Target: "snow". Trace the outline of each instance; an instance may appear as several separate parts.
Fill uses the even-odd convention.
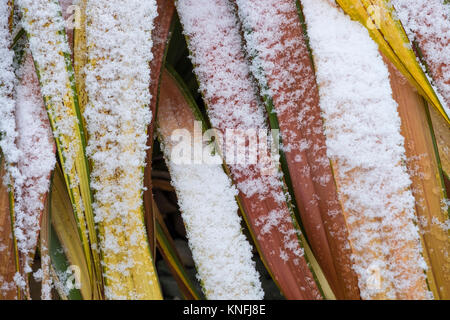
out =
[[[14,165],[19,159],[21,154],[15,145],[17,135],[14,112],[15,108],[15,103],[13,95],[16,82],[13,66],[14,53],[9,48],[12,42],[9,26],[10,9],[7,1],[2,1],[0,4],[0,89],[0,148],[5,158],[8,178],[3,179],[3,183],[8,184],[11,182],[10,178],[14,178],[19,175]]]
[[[391,4],[396,8],[397,16],[400,20],[408,36],[411,41],[417,41],[419,47],[424,55],[424,58],[433,79],[432,83],[436,86],[438,94],[442,96],[441,101],[447,114],[450,115],[450,11],[450,5],[444,4],[444,0],[391,0]]]
[[[13,69],[13,59],[14,53],[8,48],[11,44],[10,32],[8,26],[9,9],[5,0],[0,5],[0,54],[2,58],[0,62],[0,129],[1,135],[0,146],[5,157],[9,176],[13,180],[3,179],[5,183],[13,183],[15,205],[14,210],[15,217],[14,232],[17,242],[17,246],[22,258],[23,271],[27,273],[31,272],[31,266],[40,228],[40,216],[44,208],[43,199],[49,188],[50,173],[53,168],[55,161],[49,126],[32,59],[29,54],[17,72],[18,82]],[[23,288],[25,284],[23,276],[17,273],[14,278],[16,284]]]
[[[19,250],[25,258],[25,270],[29,273],[37,243],[40,227],[40,217],[44,209],[44,201],[50,185],[50,175],[56,162],[54,150],[54,145],[50,126],[41,94],[32,56],[28,51],[24,60],[18,71],[19,82],[15,91],[16,105],[17,141],[17,146],[22,155],[16,166],[21,174],[14,180],[15,208],[15,233]]]
[[[349,18],[331,0],[303,0],[302,3],[314,59],[327,140],[328,155],[334,164],[340,198],[347,216],[351,244],[354,251],[354,269],[358,275],[362,298],[369,299],[385,294],[385,298],[392,299],[410,294],[415,298],[426,298],[423,269],[426,265],[422,257],[418,229],[415,224],[414,199],[410,189],[411,181],[406,171],[404,141],[400,133],[400,120],[389,82],[389,75],[376,46],[363,26]],[[373,285],[373,270],[380,274],[382,280],[377,287]]]
[[[168,142],[163,149],[171,175],[172,183],[176,191],[180,208],[187,232],[189,243],[204,292],[208,299],[233,300],[261,300],[264,295],[254,261],[252,259],[252,248],[241,230],[241,219],[238,215],[238,207],[235,197],[239,193],[221,167],[222,160],[218,155],[210,157],[220,159],[207,159],[206,163],[219,163],[217,164],[179,164],[171,160],[172,148]],[[185,149],[190,148],[190,139],[183,139],[182,143],[186,143]],[[164,108],[163,104],[159,107]]]
[[[304,47],[303,40],[298,38],[288,39],[284,37],[283,29],[290,25],[296,25],[301,28],[299,19],[297,13],[295,2],[283,0],[276,3],[272,0],[253,1],[237,0],[239,17],[243,25],[247,51],[252,59],[251,70],[263,87],[263,94],[270,96],[276,96],[279,103],[277,107],[277,113],[281,113],[288,109],[296,108],[300,98],[304,97],[305,91],[310,88],[306,87],[296,90],[285,90],[286,86],[291,85],[295,82],[295,78],[291,75],[296,75],[302,72],[307,67],[298,62],[302,60]],[[284,56],[280,53],[284,51],[290,52],[289,56]],[[284,59],[275,64],[274,59]],[[279,65],[288,66],[280,70]],[[265,76],[266,75],[271,78],[269,83]],[[291,146],[292,149],[298,146]],[[290,14],[295,11],[295,15]],[[310,80],[314,81],[314,77]]]
[[[155,0],[131,0],[126,2],[118,0],[102,0],[87,2],[87,21],[86,26],[89,63],[86,67],[86,85],[89,101],[84,114],[89,135],[87,152],[93,164],[91,175],[91,186],[95,193],[94,213],[96,222],[104,226],[110,226],[103,230],[101,241],[103,257],[118,263],[108,265],[105,272],[105,279],[111,278],[116,271],[128,278],[136,263],[132,256],[134,247],[143,249],[147,244],[140,242],[147,238],[142,220],[143,168],[145,164],[147,135],[145,130],[153,117],[148,107],[151,97],[149,90],[150,76],[149,63],[153,57],[151,52],[152,46],[151,35],[154,19],[157,13]],[[111,287],[107,287],[106,294],[108,298],[125,298],[114,295],[121,290],[120,283],[114,282]],[[123,244],[124,237],[127,242]]]
[[[80,144],[70,142],[74,137],[78,137],[77,129],[78,121],[76,114],[69,114],[72,110],[66,107],[73,95],[72,88],[74,84],[69,77],[70,75],[66,68],[65,54],[70,56],[71,52],[64,33],[65,23],[61,15],[61,8],[58,1],[36,0],[18,0],[17,2],[23,14],[22,23],[24,28],[28,35],[30,49],[32,53],[40,75],[41,91],[46,103],[49,115],[53,122],[53,131],[55,138],[59,140],[63,154],[65,171],[70,172],[74,167],[75,158],[78,153]],[[71,181],[72,186],[75,187],[78,181]]]

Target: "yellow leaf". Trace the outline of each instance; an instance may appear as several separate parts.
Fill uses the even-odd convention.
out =
[[[434,108],[429,108],[430,115],[438,149],[441,162],[442,169],[448,178],[450,177],[450,130],[447,124],[444,119],[442,119],[438,113]]]
[[[64,250],[70,264],[78,269],[80,278],[81,288],[80,288],[83,298],[87,300],[100,298],[97,291],[92,288],[88,265],[85,257],[81,240],[78,232],[78,228],[76,220],[74,216],[68,192],[67,192],[62,171],[59,165],[57,165],[54,172],[52,181],[50,197],[49,201],[50,205],[50,215],[51,223],[60,242]]]
[[[414,86],[436,109],[450,125],[450,120],[430,83],[418,62],[411,43],[406,34],[399,20],[395,19],[393,7],[390,5],[388,0],[336,0],[342,9],[353,19],[358,21],[368,29],[369,33],[379,46],[381,51]]]

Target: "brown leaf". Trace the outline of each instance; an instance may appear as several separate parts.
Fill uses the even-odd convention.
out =
[[[146,225],[150,246],[154,257],[156,253],[155,219],[152,209],[153,196],[152,191],[152,180],[151,176],[152,164],[152,158],[154,135],[154,125],[157,114],[157,101],[161,75],[166,50],[168,45],[169,33],[174,15],[175,9],[173,1],[169,0],[157,0],[158,11],[158,15],[155,20],[155,28],[152,33],[153,46],[152,50],[153,58],[150,65],[151,71],[151,79],[150,92],[152,96],[150,107],[153,117],[148,129],[148,136],[147,145],[151,147],[147,150],[146,167],[144,171],[144,184],[145,188],[144,195],[144,205]]]
[[[0,287],[3,287],[0,291],[0,300],[12,300],[17,299],[17,288],[13,279],[16,272],[15,256],[14,249],[14,244],[12,236],[10,205],[9,193],[8,188],[4,185],[3,181],[6,171],[4,165],[4,159],[1,157],[0,170]]]

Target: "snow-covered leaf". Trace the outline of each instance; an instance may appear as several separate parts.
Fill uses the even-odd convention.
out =
[[[93,248],[98,246],[97,232],[94,221],[90,183],[89,167],[85,151],[86,144],[79,107],[71,58],[71,51],[65,33],[65,23],[61,15],[61,8],[58,1],[40,1],[20,0],[18,4],[23,14],[23,25],[28,37],[30,48],[35,64],[41,87],[41,91],[55,139],[59,157],[77,222],[80,236],[82,240],[84,253],[87,260],[91,281],[102,281],[99,252]]]
[[[429,110],[426,102],[387,59],[385,59],[390,71],[391,86],[393,90],[393,96],[399,105],[398,109],[402,122],[402,134],[405,138],[405,144],[408,172],[412,181],[411,188],[416,201],[416,207],[417,223],[420,230],[424,257],[428,265],[427,274],[427,281],[435,299],[450,299],[450,281],[446,275],[450,267],[448,257],[450,253],[450,247],[448,207],[446,200],[447,196],[440,166],[441,162],[435,141],[435,136],[431,126],[428,112],[437,113],[433,108]],[[436,114],[437,119],[443,121],[442,117]]]
[[[241,220],[237,213],[238,205],[235,198],[237,191],[224,171],[221,158],[217,155],[210,157],[219,161],[200,163],[178,163],[176,148],[180,147],[187,148],[186,152],[198,147],[203,148],[202,123],[196,125],[195,121],[200,121],[196,106],[188,91],[173,70],[171,72],[165,71],[162,76],[159,103],[159,112],[157,120],[158,130],[158,135],[162,144],[166,160],[177,195],[182,217],[186,227],[188,240],[205,296],[209,299],[226,299],[233,300],[248,299],[252,300],[262,299],[264,295],[252,256],[251,247],[241,230]],[[185,135],[179,145],[173,139],[182,131]]]
[[[449,108],[442,104],[414,53],[412,43],[408,37],[400,21],[396,18],[394,9],[390,3],[390,0],[336,0],[340,7],[353,19],[359,21],[362,25],[366,26],[371,36],[377,43],[383,53],[397,68],[438,111],[450,125],[449,112]]]

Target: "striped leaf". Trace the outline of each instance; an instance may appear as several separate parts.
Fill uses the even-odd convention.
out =
[[[21,178],[15,180],[14,186],[15,208],[15,234],[17,238],[20,255],[21,268],[30,273],[38,243],[38,239],[40,231],[40,223],[45,210],[50,182],[50,176],[55,164],[55,154],[56,150],[45,107],[43,102],[32,56],[26,48],[16,48],[16,58],[18,65],[16,72],[19,76],[15,94],[16,105],[15,110],[15,117],[18,136],[16,140],[16,145],[21,154],[21,158],[16,166]]]
[[[415,224],[415,211],[408,173],[404,164],[405,154],[397,106],[393,98],[387,70],[379,54],[377,46],[358,22],[353,21],[334,4],[326,0],[301,0],[301,7],[305,20],[314,62],[327,143],[327,154],[333,167],[333,175],[349,232],[349,240],[353,256],[353,267],[358,276],[358,283],[362,299],[425,299],[429,297],[423,273],[426,264],[421,256],[420,235]]]
[[[85,110],[89,101],[88,94],[86,88],[86,76],[85,69],[89,62],[88,57],[86,26],[87,17],[86,12],[88,1],[83,0],[78,3],[78,12],[79,16],[74,33],[74,60],[76,84],[80,99],[80,107],[82,114]],[[126,286],[126,290],[130,290],[129,294],[133,294],[133,290],[142,290],[137,283],[142,275],[136,274],[136,272],[143,272],[135,269],[132,276],[125,278]],[[102,236],[107,232],[113,230],[114,227],[120,225],[119,220],[108,224],[100,223],[100,228]],[[149,271],[154,268],[151,264],[151,258],[144,254],[142,258],[144,264]],[[121,259],[118,255],[115,259],[104,259],[107,268],[110,268]],[[122,278],[119,272],[113,272],[112,281],[108,281],[107,286],[111,287],[115,285],[110,284]],[[154,233],[151,227],[147,230],[150,247],[154,247],[153,241]],[[156,284],[147,293],[150,297],[153,290],[158,295],[159,290]],[[149,194],[151,197],[151,188],[147,188],[144,192],[144,199],[148,199]],[[127,240],[125,235],[120,242],[126,247]],[[150,218],[146,216],[147,220],[152,220],[150,212]],[[152,257],[156,254],[152,248]],[[131,254],[136,257],[138,253]],[[154,278],[150,281],[157,282]],[[151,164],[147,166],[151,169]],[[126,297],[126,293],[121,296]],[[140,292],[141,295],[146,293]],[[151,155],[151,151],[147,152]],[[135,251],[136,249],[129,248]],[[143,280],[144,282],[149,280]]]
[[[52,287],[53,283],[52,274],[52,269],[50,253],[50,232],[51,228],[50,213],[49,207],[50,207],[48,194],[44,203],[44,212],[42,213],[41,220],[39,238],[39,248],[41,264],[41,270],[42,274],[41,279],[41,300],[52,300]]]
[[[450,74],[448,68],[448,56],[450,56],[450,16],[449,3],[444,0],[417,0],[412,2],[407,0],[390,0],[390,4],[395,7],[396,18],[398,18],[414,46],[414,50],[432,81],[444,107],[447,107],[446,112],[449,113],[450,97],[450,88],[449,84]]]
[[[435,137],[436,142],[439,152],[441,166],[444,173],[449,180],[450,176],[450,132],[448,124],[439,115],[435,109],[429,108],[429,112]]]
[[[5,1],[0,4],[0,52],[2,59],[0,74],[0,157],[1,173],[0,180],[3,184],[1,187],[3,202],[2,209],[2,228],[6,231],[10,231],[10,235],[2,235],[2,240],[7,251],[5,255],[5,259],[9,260],[10,266],[2,271],[0,280],[5,287],[4,294],[8,295],[15,294],[17,299],[24,297],[29,298],[29,284],[24,273],[23,265],[20,262],[20,254],[16,236],[15,191],[15,180],[21,178],[17,165],[22,155],[16,144],[18,136],[16,121],[16,103],[14,95],[16,80],[14,66],[14,52],[11,47],[13,43],[12,37],[12,33],[14,25],[14,5],[13,1]],[[16,274],[11,273],[14,267]]]
[[[71,264],[65,254],[65,249],[60,242],[53,228],[51,229],[50,238],[50,246],[49,253],[51,260],[51,264],[50,268],[52,283],[61,300],[84,300],[81,291],[74,286],[76,279],[71,268],[69,270]],[[92,299],[90,296],[87,300]]]
[[[79,19],[73,31],[73,61],[75,76],[75,80],[78,97],[78,101],[81,115],[84,112],[88,99],[86,91],[85,78],[85,67],[87,63],[88,58],[87,54],[86,31],[86,10],[87,0],[81,0],[77,3],[79,10],[78,8]],[[85,128],[85,124],[83,127]]]

